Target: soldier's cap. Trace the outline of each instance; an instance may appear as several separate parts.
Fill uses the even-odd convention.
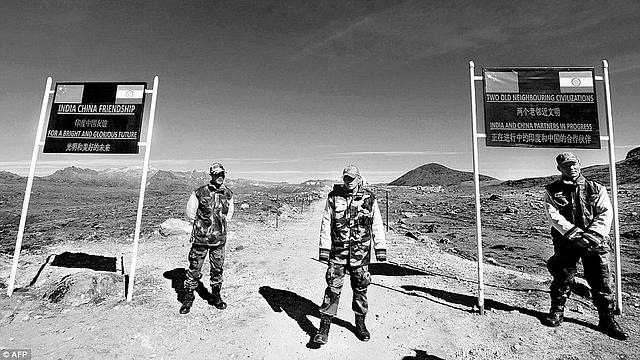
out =
[[[579,159],[578,158],[574,153],[569,152],[565,152],[557,155],[556,160],[558,166],[562,165],[566,163],[579,163]]]
[[[216,162],[212,164],[209,170],[210,174],[212,175],[220,173],[226,173],[224,166],[221,164]]]
[[[358,168],[354,165],[349,165],[343,169],[342,177],[344,178],[344,176],[348,176],[355,179],[356,178],[360,178],[360,173]]]

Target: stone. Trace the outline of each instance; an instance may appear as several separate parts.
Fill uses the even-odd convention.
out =
[[[60,303],[71,306],[78,306],[90,303],[99,303],[111,295],[122,293],[124,280],[122,275],[111,273],[88,270],[83,270],[67,275],[57,282],[53,283],[46,292],[44,297],[53,303]]]
[[[164,221],[160,226],[159,232],[162,236],[167,237],[173,235],[181,236],[182,235],[190,235],[192,227],[190,223],[186,221],[173,218],[171,218]]]

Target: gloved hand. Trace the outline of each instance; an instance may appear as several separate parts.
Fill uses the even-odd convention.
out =
[[[583,250],[589,248],[592,244],[586,239],[582,236],[579,236],[574,238],[571,242],[572,245],[579,250]]]
[[[582,234],[582,238],[592,246],[596,247],[602,244],[603,240],[604,240],[602,236],[599,234],[595,232],[591,231],[587,231]]]

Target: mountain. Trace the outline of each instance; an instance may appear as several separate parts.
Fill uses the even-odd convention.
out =
[[[444,185],[442,186],[458,185],[464,182],[473,181],[474,177],[473,172],[465,172],[452,169],[440,164],[434,163],[430,163],[421,166],[408,172],[390,183],[388,185],[403,186],[433,186]],[[496,179],[488,176],[480,175],[479,177],[480,181],[487,181],[496,180]]]
[[[616,163],[616,182],[618,185],[625,184],[640,184],[640,146],[628,152],[625,159]],[[610,187],[610,179],[609,164],[604,165],[595,165],[582,168],[582,173],[585,177]],[[559,178],[559,172],[558,175],[541,177],[528,178],[516,180],[509,180],[501,183],[501,185],[517,187],[540,187],[550,183]]]

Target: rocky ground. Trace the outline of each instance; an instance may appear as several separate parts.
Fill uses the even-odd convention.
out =
[[[373,283],[369,289],[370,312],[366,320],[373,339],[364,344],[355,337],[348,285],[344,290],[342,304],[331,330],[328,344],[319,348],[309,341],[319,326],[318,308],[324,288],[324,264],[317,261],[317,241],[323,201],[297,202],[294,194],[288,202],[271,194],[238,194],[238,204],[247,203],[249,208],[237,212],[228,246],[223,295],[230,306],[221,312],[205,302],[207,291],[201,291],[190,314],[179,315],[179,294],[189,247],[187,234],[160,234],[157,227],[168,218],[181,218],[185,200],[184,194],[148,193],[131,303],[124,300],[131,259],[131,222],[135,223],[137,192],[102,188],[96,196],[108,199],[87,207],[64,195],[38,190],[18,270],[17,287],[12,297],[0,296],[0,348],[30,348],[34,359],[232,359],[237,358],[284,359],[635,359],[640,349],[639,296],[631,284],[623,282],[624,304],[620,322],[630,333],[629,341],[616,341],[597,331],[597,315],[586,292],[569,300],[565,325],[552,329],[540,323],[548,308],[549,277],[539,266],[551,250],[536,190],[484,188],[482,197],[485,234],[484,315],[478,314],[477,264],[471,259],[476,246],[472,191],[467,189],[392,187],[389,199],[389,263],[372,264]],[[623,233],[632,232],[637,190],[626,188],[623,197]],[[0,277],[6,288],[13,253],[4,250]],[[17,184],[12,197],[5,194],[0,200],[10,207],[22,202]],[[10,248],[13,225],[2,227],[3,247]],[[385,187],[375,187],[386,219]],[[635,259],[623,256],[623,276]],[[274,208],[280,215],[276,228]],[[624,246],[635,246],[626,238]]]

